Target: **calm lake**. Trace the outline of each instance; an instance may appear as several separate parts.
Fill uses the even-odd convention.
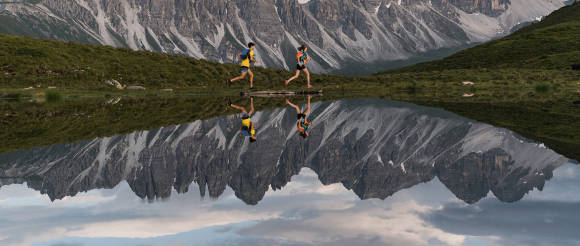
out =
[[[302,124],[295,109],[289,106],[257,111],[251,118],[257,141],[252,143],[241,129],[244,116],[233,108],[222,116],[154,129],[15,151],[0,154],[0,245],[44,245],[48,246],[99,245],[481,245],[580,245],[580,212],[580,168],[575,160],[558,153],[543,143],[523,137],[513,131],[465,118],[441,109],[383,99],[348,99],[335,101],[313,102]],[[250,110],[250,99],[236,103]],[[308,137],[301,136],[297,127],[307,128]],[[302,101],[299,105],[303,113],[307,106]]]

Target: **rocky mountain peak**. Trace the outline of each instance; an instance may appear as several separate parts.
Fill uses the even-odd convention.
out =
[[[85,42],[150,50],[173,54],[181,54],[223,62],[237,62],[238,54],[250,40],[257,44],[257,52],[265,67],[293,68],[296,49],[300,44],[308,44],[314,61],[308,66],[313,72],[356,71],[355,64],[376,71],[382,70],[380,65],[373,68],[372,64],[410,58],[419,53],[445,48],[458,48],[470,43],[486,41],[509,33],[515,25],[537,19],[564,5],[561,0],[347,0],[313,0],[309,1],[287,0],[159,0],[155,1],[135,0],[74,0],[68,1],[44,0],[37,4],[23,4],[1,5],[4,23],[0,23],[0,30],[12,34],[32,34],[38,37]],[[7,24],[11,28],[2,28]]]

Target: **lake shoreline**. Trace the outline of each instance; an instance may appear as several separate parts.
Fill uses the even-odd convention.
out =
[[[0,132],[0,137],[4,140],[0,152],[4,153],[20,149],[115,135],[128,133],[139,130],[150,130],[160,127],[207,119],[223,115],[230,115],[238,113],[227,107],[226,102],[231,99],[235,104],[245,105],[249,103],[249,99],[236,94],[223,96],[201,95],[159,94],[143,92],[97,95],[85,97],[64,94],[59,98],[51,98],[47,95],[34,98],[21,98],[17,101],[13,100],[0,100],[0,124],[5,131]],[[580,93],[571,93],[562,90],[538,93],[534,90],[490,91],[475,91],[474,96],[466,97],[464,91],[423,91],[397,91],[369,94],[330,92],[313,98],[313,102],[339,100],[351,98],[378,98],[412,103],[429,107],[441,108],[464,117],[512,130],[527,138],[543,142],[573,159],[580,160],[580,136],[580,106],[573,103],[580,100]],[[255,98],[256,111],[286,107],[283,97]],[[304,104],[307,99],[303,96],[298,96],[291,100],[298,104]]]

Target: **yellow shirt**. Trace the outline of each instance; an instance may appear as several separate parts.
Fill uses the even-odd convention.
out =
[[[247,59],[246,59],[241,62],[241,66],[250,68],[250,57],[254,58],[254,52],[252,49],[249,53],[249,55]]]

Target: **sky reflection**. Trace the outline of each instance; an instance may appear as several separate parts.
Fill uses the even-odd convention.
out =
[[[576,232],[580,219],[575,210],[580,207],[578,165],[565,164],[567,159],[538,143],[524,139],[510,131],[466,119],[442,110],[385,100],[366,99],[318,103],[312,105],[310,136],[304,139],[296,135],[296,111],[281,109],[258,112],[254,119],[260,126],[260,141],[251,145],[239,132],[239,118],[227,116],[154,130],[34,149],[0,155],[1,172],[0,187],[0,245],[39,245],[46,246],[69,245],[368,245],[569,245],[580,244]]]
[[[580,206],[578,189],[567,189],[578,181],[578,167],[570,163],[555,171],[553,180],[548,182],[543,192],[535,190],[518,203],[502,203],[490,195],[475,205],[467,205],[452,194],[437,179],[399,192],[383,201],[378,199],[362,200],[339,184],[323,186],[312,170],[305,168],[282,190],[275,191],[269,190],[262,202],[255,206],[247,205],[235,197],[232,190],[228,188],[224,194],[215,200],[204,199],[196,192],[172,195],[170,199],[151,203],[134,196],[129,186],[123,183],[111,190],[94,190],[54,202],[23,185],[11,185],[0,190],[0,236],[2,245],[193,245],[420,245],[571,245],[578,244],[580,237],[575,233],[580,219],[575,212]]]

